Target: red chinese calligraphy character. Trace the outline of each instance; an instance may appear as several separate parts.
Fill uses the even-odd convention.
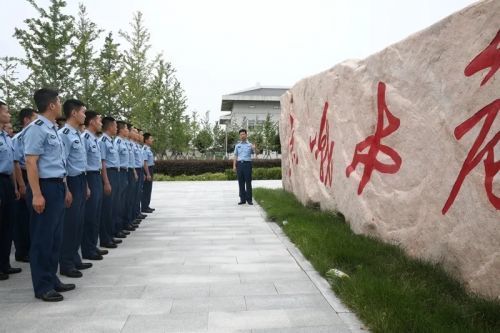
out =
[[[500,161],[495,161],[494,154],[494,149],[500,140],[500,131],[496,133],[494,137],[485,145],[483,149],[479,150],[492,126],[495,119],[499,113],[500,109],[500,98],[493,102],[482,109],[455,128],[454,134],[457,140],[459,140],[484,117],[485,119],[484,123],[477,137],[464,162],[461,170],[453,186],[449,196],[442,210],[443,216],[448,211],[456,198],[466,176],[478,165],[481,160],[485,157],[484,161],[485,175],[484,184],[487,194],[489,200],[496,209],[500,209],[500,197],[495,196],[493,192],[493,182],[495,175],[500,171]]]
[[[490,67],[490,70],[482,81],[480,86],[484,85],[495,73],[500,67],[500,29],[496,36],[488,46],[479,54],[471,61],[464,71],[465,76],[469,77],[482,70]]]
[[[358,188],[358,196],[362,193],[365,186],[368,182],[374,169],[384,173],[394,174],[400,169],[402,162],[400,155],[391,147],[381,144],[381,139],[396,131],[400,125],[400,120],[391,114],[386,104],[385,96],[386,86],[384,82],[379,82],[377,100],[378,114],[376,130],[374,135],[370,135],[363,141],[356,145],[355,152],[351,165],[347,167],[346,172],[347,178],[357,168],[358,162],[365,165],[362,178]],[[390,157],[394,162],[394,164],[387,164],[380,162],[377,158],[379,151]],[[384,112],[387,117],[389,123],[384,129]],[[362,154],[361,152],[369,147],[368,153]]]
[[[318,155],[320,154],[320,181],[326,185],[331,186],[332,183],[333,169],[332,159],[334,146],[334,141],[330,141],[329,134],[329,122],[327,118],[327,114],[329,106],[328,102],[325,102],[322,116],[320,124],[319,136],[317,132],[314,138],[309,140],[310,151],[313,152],[315,145],[317,148],[314,155],[316,160],[318,159]]]
[[[289,117],[290,121],[291,135],[290,134],[289,145],[289,165],[288,176],[290,177],[292,173],[292,166],[293,164],[297,165],[298,163],[298,157],[295,151],[295,137],[294,118],[291,114]]]

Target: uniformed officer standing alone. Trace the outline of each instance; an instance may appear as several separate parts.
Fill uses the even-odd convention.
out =
[[[65,212],[60,262],[60,273],[71,278],[78,278],[83,276],[80,270],[92,267],[92,263],[82,263],[78,250],[81,244],[83,232],[83,227],[86,197],[90,195],[86,179],[87,156],[82,138],[79,131],[79,127],[84,124],[86,107],[81,101],[74,99],[64,101],[63,110],[66,120],[65,126],[58,131],[60,137],[64,145],[64,155],[66,161],[67,178],[66,176],[67,188],[66,210]]]
[[[8,275],[21,272],[21,268],[11,268],[9,256],[10,258],[14,220],[13,216],[14,210],[14,200],[19,198],[19,194],[14,177],[14,150],[11,139],[4,129],[5,125],[10,122],[10,116],[7,104],[3,101],[0,101],[0,280],[4,280],[8,279]]]
[[[145,144],[143,149],[144,155],[144,166],[145,178],[143,186],[143,190],[141,204],[141,211],[144,213],[152,213],[155,209],[150,207],[151,196],[152,192],[153,178],[154,156],[151,147],[154,141],[153,136],[149,133],[145,133],[143,138]]]
[[[35,92],[34,97],[35,103],[40,113],[37,120],[25,130],[24,148],[29,185],[27,192],[27,202],[31,203],[30,226],[31,243],[30,254],[30,263],[33,286],[36,297],[46,301],[63,301],[63,296],[58,292],[64,292],[75,288],[75,284],[63,284],[56,275],[59,260],[64,216],[65,188],[64,178],[66,174],[65,163],[63,152],[64,147],[56,128],[56,118],[61,117],[61,103],[57,91],[43,88]]]
[[[241,141],[236,144],[234,152],[233,169],[237,172],[237,176],[239,187],[239,194],[240,200],[238,204],[241,205],[247,203],[253,206],[252,195],[252,161],[251,156],[256,150],[255,145],[251,144],[247,139],[247,133],[246,129],[240,129],[239,133]]]

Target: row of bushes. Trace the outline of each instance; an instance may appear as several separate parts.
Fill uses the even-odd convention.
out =
[[[154,176],[155,180],[160,181],[202,181],[233,180],[237,179],[236,173],[231,169],[226,169],[224,173],[219,172],[217,173],[205,173],[197,175],[181,175],[173,176],[161,174],[155,174]],[[252,178],[255,180],[277,180],[281,179],[281,167],[275,167],[271,168],[254,168],[252,174]]]
[[[189,175],[201,175],[207,173],[224,173],[228,169],[232,169],[232,160],[161,160],[155,162],[155,173],[172,176]],[[253,161],[254,175],[255,173],[255,169],[260,168],[268,168],[281,167],[281,159],[257,159]]]

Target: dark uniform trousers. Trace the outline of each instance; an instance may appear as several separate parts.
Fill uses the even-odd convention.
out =
[[[135,203],[134,205],[135,196],[138,180],[135,179],[134,172],[134,168],[130,168],[128,172],[128,177],[127,198],[126,215],[125,226],[130,225],[132,224],[135,218],[134,213]]]
[[[22,197],[14,203],[15,215],[15,219],[14,232],[13,234],[14,238],[14,242],[16,250],[15,256],[16,258],[27,257],[29,254],[30,245],[29,228],[29,210],[28,205],[25,198]],[[26,170],[22,169],[22,176],[27,187],[28,185],[28,181],[27,177]]]
[[[14,220],[14,211],[15,193],[12,181],[11,176],[4,174],[0,174],[0,271],[7,271],[10,267],[10,258]]]
[[[97,254],[97,244],[101,221],[101,215],[103,191],[102,177],[99,171],[87,171],[87,183],[90,189],[91,194],[85,205],[84,222],[83,236],[81,245],[82,255],[85,257],[89,257]]]
[[[143,190],[141,204],[141,209],[143,210],[149,208],[150,203],[151,199],[152,187],[152,181],[153,180],[149,181],[145,179],[144,182],[143,186]],[[153,165],[148,167],[151,177],[153,177]]]
[[[119,177],[119,191],[117,200],[116,205],[113,206],[114,230],[115,235],[123,229],[126,219],[126,203],[128,183],[128,170],[120,168]]]
[[[39,296],[55,288],[61,283],[56,274],[60,256],[60,249],[62,241],[62,236],[65,208],[64,204],[65,192],[65,187],[62,178],[51,178],[47,179],[40,179],[40,186],[41,192],[45,200],[45,210],[40,214],[36,213],[32,207],[32,203],[33,195],[30,187],[28,187],[26,198],[30,211],[30,236],[31,240],[30,253],[30,265],[33,285],[35,296]]]
[[[136,184],[135,194],[133,215],[134,219],[138,217],[140,215],[141,211],[141,207],[142,189],[144,181],[144,172],[143,168],[136,168],[136,172],[138,176],[138,180]]]
[[[71,206],[66,209],[63,228],[63,236],[60,259],[60,272],[68,272],[75,269],[75,265],[81,264],[81,259],[78,250],[81,244],[82,237],[85,206],[86,188],[86,178],[85,174],[80,174],[82,175],[71,177],[67,176],[67,182],[68,188],[72,195],[73,200]]]
[[[107,174],[112,190],[110,195],[106,195],[103,191],[102,203],[101,216],[101,222],[99,230],[99,237],[101,246],[112,243],[112,238],[114,234],[114,214],[116,214],[116,204],[119,192],[119,171],[114,168],[107,168]]]
[[[251,185],[252,177],[252,161],[237,161],[237,176],[239,187],[239,194],[241,202],[247,202],[252,201],[252,183]]]

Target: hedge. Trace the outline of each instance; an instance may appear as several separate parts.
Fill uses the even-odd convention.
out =
[[[225,173],[225,170],[232,169],[232,160],[162,160],[157,162],[156,160],[154,168],[155,173],[163,174],[171,176],[190,175],[198,175],[206,173]],[[281,167],[281,159],[255,159],[253,162],[253,168],[268,168]]]
[[[228,169],[223,173],[206,173],[198,175],[185,175],[173,176],[161,174],[155,174],[154,177],[155,181],[217,181],[236,180],[236,173],[232,169]],[[253,180],[277,180],[281,179],[281,167],[276,167],[272,168],[257,168],[253,169],[252,176]]]

